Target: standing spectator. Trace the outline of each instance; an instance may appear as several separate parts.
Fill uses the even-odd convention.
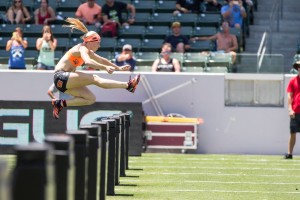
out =
[[[25,62],[25,55],[24,57],[25,49],[26,49],[28,45],[26,40],[23,40],[23,33],[21,28],[20,27],[16,27],[16,28],[12,35],[12,38],[7,42],[6,47],[6,51],[10,51],[9,62],[9,69],[26,69]]]
[[[101,19],[102,7],[95,2],[95,0],[87,0],[87,2],[80,5],[77,10],[75,14],[77,18],[81,19],[81,21],[87,25],[93,25],[100,26]]]
[[[232,57],[232,63],[235,63],[236,57],[236,52],[238,49],[238,44],[236,36],[230,33],[230,28],[228,22],[226,22],[226,21],[222,23],[222,32],[217,33],[214,35],[206,37],[197,37],[191,38],[192,41],[199,40],[216,40],[217,44],[217,52],[224,53],[230,53]]]
[[[7,17],[8,21],[12,24],[21,24],[30,23],[31,17],[31,16],[28,10],[25,6],[23,6],[22,0],[14,0],[13,3],[13,5],[8,9],[7,13]]]
[[[230,27],[241,28],[243,24],[243,19],[247,17],[247,14],[244,7],[243,8],[243,4],[242,0],[224,0],[228,3],[224,5],[223,5],[221,9],[221,13],[223,17],[224,20],[229,22]]]
[[[153,64],[152,67],[152,72],[180,72],[180,62],[175,58],[171,58],[172,51],[172,47],[170,43],[164,43],[162,46],[160,56],[161,54],[161,58],[156,59]]]
[[[44,25],[42,31],[42,37],[37,39],[36,43],[36,47],[39,52],[39,54],[37,62],[38,62],[37,67],[38,70],[54,70],[55,63],[54,62],[54,52],[56,48],[57,44],[57,40],[54,37],[50,26],[48,25]]]
[[[48,4],[48,0],[41,0],[40,5],[41,6],[34,11],[35,19],[35,24],[39,24],[44,25],[50,24],[50,22],[56,20],[56,17],[54,9]]]
[[[122,51],[121,53],[116,55],[115,58],[115,64],[118,66],[130,65],[130,71],[134,71],[135,65],[136,65],[136,61],[134,57],[133,58],[132,46],[129,44],[125,44],[122,49]]]
[[[117,23],[119,27],[122,26],[127,26],[134,23],[135,21],[135,16],[136,12],[135,8],[132,4],[128,4],[126,3],[113,0],[106,0],[106,2],[103,6],[102,12],[103,22],[106,23]],[[124,19],[122,16],[122,12],[127,12],[127,10],[130,11],[130,15],[128,19],[129,20]]]
[[[171,27],[173,34],[166,37],[164,41],[164,43],[170,43],[172,46],[172,51],[174,51],[178,52],[183,53],[188,49],[190,48],[189,41],[188,37],[184,35],[181,34],[181,26],[180,22],[173,22]]]
[[[204,1],[202,0],[177,0],[176,3],[176,10],[172,13],[175,15],[177,15],[181,13],[199,13],[200,9],[200,4]]]
[[[295,77],[290,79],[289,83],[287,87],[287,93],[288,107],[290,119],[290,134],[288,146],[288,152],[285,156],[284,158],[287,159],[293,159],[293,151],[296,141],[296,133],[300,131],[300,84],[299,86],[300,78],[300,70],[299,72],[300,65],[300,61],[299,61],[295,63],[293,67],[298,71],[298,75]]]

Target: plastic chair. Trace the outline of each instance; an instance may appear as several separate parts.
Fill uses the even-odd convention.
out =
[[[139,51],[141,43],[141,40],[140,39],[132,38],[121,38],[117,40],[117,43],[115,51],[122,51],[123,46],[126,44],[130,44],[132,47],[132,51],[136,52]]]
[[[187,52],[189,53],[185,53],[184,56],[183,66],[186,67],[202,67],[206,69],[209,56],[206,54],[199,53]]]
[[[193,31],[193,36],[197,36],[199,37],[206,36],[211,36],[216,34],[217,33],[217,29],[214,27],[195,27]]]
[[[155,7],[155,2],[150,0],[135,0],[131,3],[135,6],[136,12],[153,12],[153,11]]]
[[[115,51],[116,46],[117,42],[117,39],[115,38],[102,38],[100,45],[100,50],[103,51],[111,51],[111,52]]]
[[[195,72],[201,73],[199,72],[204,72],[204,68],[203,67],[195,66],[189,66],[187,67],[182,67],[181,70],[183,72],[190,72],[197,73]]]
[[[174,21],[176,21],[180,22],[182,26],[195,26],[196,20],[197,22],[198,15],[194,13],[187,13],[183,14],[179,14],[174,17]]]
[[[208,14],[200,14],[198,18],[197,17],[196,26],[210,26],[218,28],[220,26],[222,18],[221,14],[210,14],[206,13]]]
[[[143,66],[147,65],[148,66],[152,66],[153,62],[158,58],[159,58],[159,53],[157,52],[139,52],[135,54],[136,60],[136,66]]]
[[[163,25],[170,26],[174,20],[174,17],[172,13],[153,13],[151,16],[149,23],[149,24],[154,26],[155,25],[161,26]]]
[[[214,49],[214,43],[211,41],[204,41],[206,40],[201,41],[197,40],[198,41],[194,41],[190,42],[190,47],[191,45],[190,51],[193,52],[209,51],[215,50]]]
[[[230,53],[222,53],[212,52],[210,55],[208,65],[208,67],[223,67],[230,68],[232,63],[232,57]]]
[[[142,52],[160,52],[161,47],[164,41],[163,39],[151,39],[145,38],[142,42],[140,50]]]
[[[145,27],[140,25],[132,25],[124,27],[123,26],[120,30],[119,28],[119,37],[122,38],[138,38],[142,39],[144,35],[145,31]]]
[[[155,12],[160,13],[171,13],[175,10],[176,6],[176,1],[164,0],[165,1],[161,0],[160,1],[156,1],[155,6]]]
[[[193,27],[191,26],[181,26],[181,34],[187,36],[189,39],[192,34],[193,36]]]
[[[135,21],[134,25],[140,25],[147,26],[150,20],[151,16],[151,15],[148,11],[146,12],[137,12],[135,16]]]
[[[145,32],[144,37],[150,39],[159,39],[164,38],[171,33],[170,32],[170,31],[168,26],[147,26],[145,30]]]
[[[81,2],[77,0],[73,1],[74,0],[66,0],[64,1],[59,1],[56,8],[56,12],[62,11],[71,12],[76,12],[77,8],[80,6]]]

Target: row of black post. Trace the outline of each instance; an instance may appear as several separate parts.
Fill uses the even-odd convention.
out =
[[[90,124],[84,125],[80,125],[78,130],[68,130],[64,133],[46,134],[44,143],[31,143],[28,145],[20,145],[15,147],[16,159],[16,164],[11,174],[10,193],[8,196],[12,200],[56,200],[102,200],[106,199],[106,195],[115,195],[115,186],[120,184],[119,177],[124,177],[128,168],[128,158],[130,122],[130,116],[127,112],[107,117],[100,117]]]

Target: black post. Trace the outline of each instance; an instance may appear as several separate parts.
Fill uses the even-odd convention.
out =
[[[106,119],[102,121],[109,123],[108,124],[108,142],[109,140],[108,147],[108,161],[107,180],[107,195],[114,195],[115,193],[114,189],[115,187],[115,148],[116,150],[115,144],[116,146],[115,140],[116,136],[115,138],[116,132],[115,134],[116,125],[116,121],[113,119]]]
[[[74,142],[72,137],[65,134],[49,134],[45,136],[44,142],[49,144],[54,148],[55,164],[55,176],[56,196],[56,200],[66,200],[70,199],[73,194],[70,193],[74,190],[70,182],[69,181],[71,177],[71,173],[74,169],[73,157],[74,151]]]
[[[125,117],[124,113],[123,113],[119,115],[120,117],[120,148],[120,175],[121,177],[125,177],[126,175],[125,168],[126,170],[126,157],[125,152],[126,154],[125,145]]]
[[[120,120],[121,120],[119,116],[118,115],[114,115],[109,119],[114,119],[116,121],[115,136],[115,148],[116,146],[115,153],[115,185],[119,185],[119,175],[120,165],[119,167],[120,161],[119,163],[120,157]]]
[[[31,143],[28,145],[21,145],[15,147],[16,157],[16,164],[15,168],[13,172],[12,193],[12,200],[22,200],[26,199],[35,200],[53,200],[55,197],[55,188],[53,184],[54,180],[54,173],[53,160],[54,160],[51,148],[49,145],[36,143]],[[53,191],[50,193],[51,189]],[[52,176],[48,176],[51,174]]]
[[[10,171],[8,167],[8,162],[5,160],[0,160],[0,195],[1,199],[10,200],[11,200],[10,188],[9,179],[9,175]]]
[[[75,184],[74,199],[77,200],[85,200],[86,182],[86,158],[88,143],[87,136],[88,138],[88,131],[84,130],[67,130],[66,133],[67,134],[73,137],[75,145],[74,147],[75,151]]]
[[[100,121],[99,121],[92,122],[92,125],[97,125],[101,127],[101,145],[100,143],[101,149],[101,155],[100,174],[100,179],[99,194],[100,200],[105,200],[106,196],[107,185],[106,183],[107,177],[106,179],[107,173],[106,174],[107,168],[107,148],[108,140],[107,136],[108,124],[107,122]]]
[[[98,198],[99,191],[97,191],[99,183],[100,183],[100,177],[96,176],[98,175],[98,163],[100,163],[100,151],[99,144],[100,140],[99,136],[100,136],[101,129],[102,128],[97,125],[81,125],[80,128],[82,130],[86,130],[89,132],[88,141],[89,145],[88,150],[88,164],[87,185],[87,200],[97,200]]]
[[[127,113],[123,115],[125,115],[125,147],[126,167],[127,171],[129,168],[129,163],[128,165],[129,157],[129,145],[130,129],[130,114]]]

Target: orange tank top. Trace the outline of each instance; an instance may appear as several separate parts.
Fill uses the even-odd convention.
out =
[[[73,53],[69,52],[68,53],[68,58],[71,63],[74,67],[82,66],[84,64],[84,60],[79,56],[75,56],[71,54]]]

